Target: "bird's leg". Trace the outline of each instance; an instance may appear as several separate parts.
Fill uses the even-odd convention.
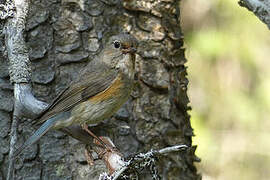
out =
[[[88,133],[95,139],[99,142],[101,146],[102,146],[106,149],[112,151],[113,151],[113,147],[112,147],[106,143],[98,137],[92,132],[88,129],[88,125],[84,123],[83,125],[82,123],[82,129],[83,129]]]
[[[94,164],[94,160],[92,155],[90,151],[89,153],[89,149],[88,151],[87,147],[85,147],[85,152],[84,152],[86,159],[87,163],[91,166],[95,165]]]

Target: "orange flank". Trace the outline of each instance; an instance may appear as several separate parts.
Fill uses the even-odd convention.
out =
[[[118,95],[119,93],[120,95],[120,89],[123,88],[123,82],[121,80],[121,76],[118,76],[114,81],[111,86],[108,87],[108,88],[94,96],[89,99],[92,103],[95,103],[107,100],[112,98],[113,97]]]

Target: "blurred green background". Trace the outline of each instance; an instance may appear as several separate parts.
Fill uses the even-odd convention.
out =
[[[186,49],[186,56],[188,60],[189,95],[193,109],[190,113],[192,126],[196,135],[193,139],[194,145],[198,145],[197,154],[203,161],[197,164],[198,170],[203,176],[203,180],[212,180],[216,179],[221,180],[270,180],[270,32],[265,24],[264,24],[254,15],[246,9],[239,6],[236,0],[182,0],[181,5],[181,16],[182,25],[185,36]]]

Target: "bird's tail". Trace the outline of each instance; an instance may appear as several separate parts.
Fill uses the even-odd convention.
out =
[[[42,124],[40,128],[36,131],[35,132],[30,138],[28,138],[26,142],[14,152],[13,158],[15,158],[26,148],[32,145],[36,142],[47,132],[48,132],[49,129],[54,126],[54,125],[57,121],[58,120],[60,119],[56,117],[52,117]]]

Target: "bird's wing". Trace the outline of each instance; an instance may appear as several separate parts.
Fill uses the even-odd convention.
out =
[[[79,79],[71,84],[71,85],[64,90],[60,95],[55,98],[51,104],[47,109],[40,117],[36,124],[39,124],[45,121],[51,117],[61,112],[63,112],[67,111],[71,109],[79,103],[85,101],[91,97],[103,91],[108,88],[117,77],[117,72],[114,71],[109,68],[105,68],[103,64],[103,66],[97,65],[95,65],[95,69],[87,67],[85,68],[89,68],[79,75]]]

